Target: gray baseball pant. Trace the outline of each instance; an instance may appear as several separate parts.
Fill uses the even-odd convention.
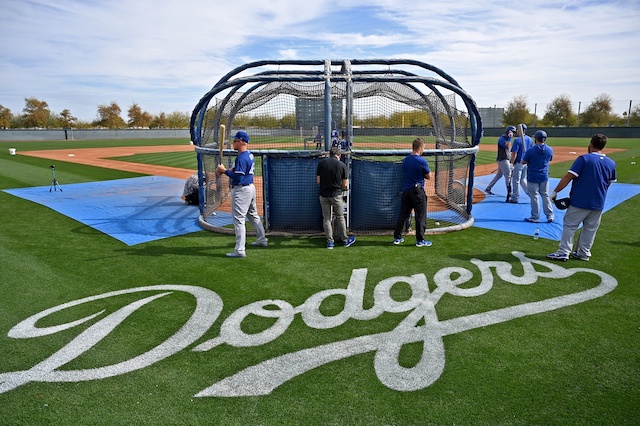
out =
[[[232,188],[232,212],[236,243],[235,250],[238,253],[245,253],[246,241],[246,232],[245,221],[247,216],[255,229],[258,242],[267,242],[265,230],[257,210],[256,197],[256,190],[254,184],[244,186],[237,185]]]

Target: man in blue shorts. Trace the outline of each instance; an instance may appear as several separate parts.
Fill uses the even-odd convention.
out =
[[[505,134],[500,136],[497,143],[497,148],[498,148],[496,160],[498,168],[497,174],[494,177],[485,190],[486,194],[495,195],[492,191],[493,186],[504,176],[507,192],[506,201],[508,202],[511,196],[511,165],[509,159],[509,155],[511,140],[516,130],[515,126],[510,125],[505,130]]]
[[[226,257],[237,258],[242,258],[246,257],[245,247],[246,243],[246,232],[245,223],[247,216],[256,230],[257,241],[251,244],[258,247],[268,247],[268,241],[265,234],[265,230],[257,210],[256,197],[256,191],[253,180],[254,176],[254,156],[248,151],[249,135],[243,131],[239,131],[234,135],[232,148],[239,151],[233,168],[227,170],[223,164],[217,165],[216,172],[220,175],[224,174],[229,177],[232,188],[232,212],[236,243],[234,252],[227,253]]]
[[[540,221],[540,201],[542,204],[542,209],[549,223],[554,222],[554,214],[551,200],[549,194],[549,181],[548,166],[553,157],[553,149],[546,144],[547,134],[544,130],[539,130],[534,134],[535,145],[524,153],[522,163],[527,166],[527,186],[530,199],[531,213],[530,217],[523,220],[536,223]]]
[[[426,159],[421,156],[424,150],[425,143],[422,138],[416,138],[412,144],[412,153],[405,157],[402,163],[403,179],[401,201],[401,209],[394,230],[394,239],[393,244],[397,245],[403,243],[402,230],[406,221],[410,217],[412,209],[415,211],[416,229],[416,247],[427,247],[432,245],[431,241],[424,240],[424,234],[426,230],[427,208],[427,200],[424,188],[424,179],[430,179],[430,169]]]
[[[601,133],[592,136],[588,149],[588,154],[583,154],[577,158],[567,173],[563,176],[551,195],[552,200],[556,198],[558,192],[562,191],[571,181],[572,184],[569,205],[564,217],[563,230],[558,249],[555,253],[548,254],[547,257],[554,260],[567,261],[569,257],[585,261],[589,260],[596,233],[599,227],[606,197],[610,183],[617,181],[616,163],[601,152],[607,143],[607,137]],[[574,252],[573,248],[574,234],[582,223],[582,230]]]

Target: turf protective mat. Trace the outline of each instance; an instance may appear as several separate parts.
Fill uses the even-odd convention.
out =
[[[144,177],[73,184],[61,184],[62,191],[48,186],[13,189],[3,191],[16,196],[43,205],[96,229],[131,246],[137,244],[203,230],[198,224],[199,210],[197,206],[185,205],[180,197],[184,187],[184,180],[160,176],[146,176]]]
[[[474,218],[474,226],[482,228],[514,233],[533,237],[536,228],[540,229],[540,238],[559,241],[561,237],[564,214],[565,210],[559,210],[553,205],[555,219],[553,223],[548,223],[541,208],[540,224],[524,222],[524,219],[531,216],[530,198],[520,189],[519,204],[506,203],[506,191],[504,179],[500,179],[491,190],[496,195],[486,195],[482,201],[473,205],[472,214]],[[608,191],[604,211],[605,212],[632,197],[640,193],[640,185],[617,183],[612,183]],[[495,174],[474,177],[474,187],[483,192]],[[558,198],[569,197],[571,183],[564,190],[559,193]],[[549,187],[551,191],[556,187],[560,179],[551,177]]]

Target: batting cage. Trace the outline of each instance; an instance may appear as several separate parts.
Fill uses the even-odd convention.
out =
[[[426,141],[424,155],[432,171],[432,179],[426,181],[427,205],[427,233],[440,233],[463,229],[472,225],[473,180],[475,159],[482,132],[481,118],[474,101],[448,74],[429,64],[411,60],[284,60],[254,62],[240,66],[221,78],[197,104],[191,117],[190,130],[198,161],[200,192],[200,224],[204,229],[233,234],[229,178],[214,172],[219,163],[232,168],[236,152],[231,149],[231,136],[241,129],[250,135],[249,151],[255,156],[255,181],[259,212],[269,235],[324,235],[316,172],[317,164],[333,146],[340,146],[349,174],[349,189],[344,193],[347,224],[349,231],[360,234],[392,234],[400,210],[402,177],[401,160],[411,152],[412,141],[419,136]],[[415,225],[409,221],[406,225],[407,229]]]

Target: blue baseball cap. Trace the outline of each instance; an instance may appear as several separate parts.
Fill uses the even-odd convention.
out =
[[[238,139],[241,140],[246,143],[249,143],[249,139],[250,139],[247,133],[243,131],[238,131],[233,137],[234,139]]]

